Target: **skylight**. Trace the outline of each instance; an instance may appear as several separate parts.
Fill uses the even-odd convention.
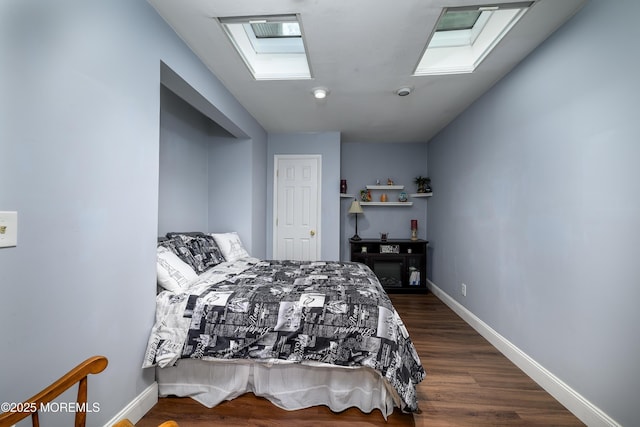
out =
[[[414,72],[415,76],[426,75],[472,73],[476,68],[525,13],[534,1],[521,2],[481,6],[472,6],[444,9],[440,17],[435,30],[421,59]]]
[[[306,53],[302,29],[297,15],[281,15],[277,16],[244,17],[230,18],[218,18],[227,35],[256,80],[299,79],[310,79],[311,75]]]

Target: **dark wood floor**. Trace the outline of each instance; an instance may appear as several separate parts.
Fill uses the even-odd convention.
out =
[[[407,327],[427,372],[427,377],[418,387],[420,414],[403,414],[397,410],[389,417],[386,426],[397,426],[581,426],[581,422],[500,353],[444,304],[433,295],[406,295],[392,294],[391,298]],[[188,398],[161,398],[156,406],[137,423],[138,427],[154,427],[170,418],[177,421],[181,427],[221,425],[230,426],[271,426],[344,425],[352,426],[385,425],[384,419],[378,410],[368,415],[354,408],[336,414],[324,406],[289,412],[279,409],[266,400],[249,394],[209,409]]]

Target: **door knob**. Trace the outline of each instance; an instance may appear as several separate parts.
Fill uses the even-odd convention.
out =
[[[310,233],[311,236],[315,236],[315,231],[313,230],[311,230]]]

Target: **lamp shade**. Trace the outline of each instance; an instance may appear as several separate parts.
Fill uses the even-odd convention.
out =
[[[358,200],[354,200],[351,205],[347,213],[354,214],[364,213],[363,212],[362,208]]]

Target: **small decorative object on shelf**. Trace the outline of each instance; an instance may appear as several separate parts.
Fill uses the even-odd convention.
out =
[[[380,196],[380,202],[387,202],[388,198],[386,193],[382,193]]]
[[[410,272],[409,285],[412,286],[420,286],[420,272],[417,268],[413,267],[409,268]]]
[[[380,244],[379,249],[380,253],[384,253],[399,254],[400,252],[400,245],[398,244]]]
[[[387,183],[387,185],[394,185],[394,181],[390,178],[388,178]]]
[[[388,233],[384,232],[385,233],[380,233],[380,240],[383,242],[387,241],[388,235]]]
[[[400,191],[398,198],[399,202],[407,202],[408,198],[408,196],[406,192],[402,191],[401,193]]]
[[[432,191],[430,184],[431,181],[429,177],[425,177],[419,176],[414,179],[414,183],[417,185],[417,193],[428,193]]]
[[[415,241],[416,240],[418,239],[417,234],[418,226],[417,221],[416,219],[412,219],[411,222],[411,240]]]
[[[340,184],[340,193],[342,194],[346,194],[347,192],[347,183],[346,179],[341,179]]]
[[[371,194],[370,190],[366,189],[360,191],[360,198],[362,202],[371,202]]]

